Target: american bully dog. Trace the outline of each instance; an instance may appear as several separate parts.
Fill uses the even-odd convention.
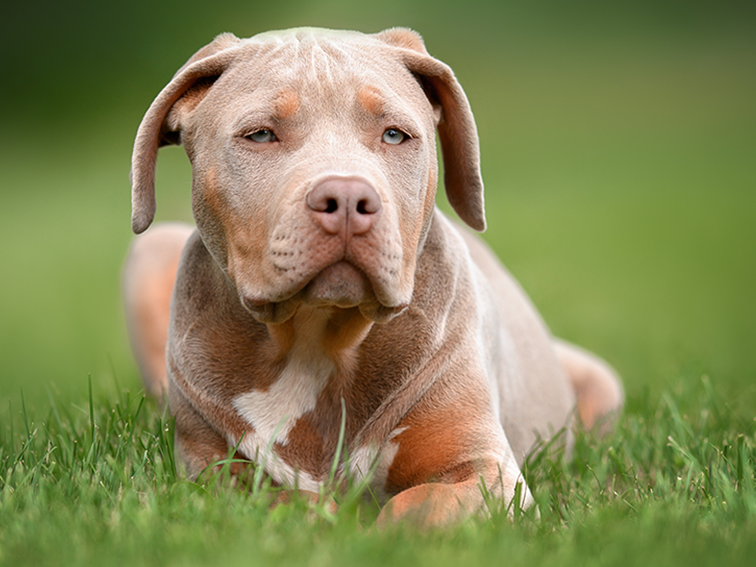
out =
[[[466,96],[449,67],[428,54],[419,35],[407,29],[391,29],[374,35],[315,29],[297,29],[240,39],[225,33],[191,57],[152,103],[137,132],[132,165],[133,231],[141,234],[152,222],[155,211],[154,175],[158,147],[183,143],[193,169],[192,204],[197,230],[180,225],[157,226],[135,240],[125,270],[125,295],[131,338],[148,390],[158,396],[165,392],[176,423],[176,448],[190,477],[233,451],[263,469],[276,485],[317,492],[331,470],[344,418],[342,477],[370,478],[374,492],[386,500],[378,525],[409,519],[423,526],[447,525],[486,509],[481,487],[507,504],[519,493],[522,507],[533,502],[519,469],[533,444],[572,424],[574,414],[590,429],[619,411],[623,390],[612,369],[593,355],[553,339],[523,291],[477,236],[444,216],[434,205],[438,173],[436,135],[440,141],[448,200],[462,221],[472,229],[483,232],[485,223],[476,126]]]

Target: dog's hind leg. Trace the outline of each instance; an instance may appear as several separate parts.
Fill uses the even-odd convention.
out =
[[[161,400],[167,390],[167,376],[165,360],[165,351],[168,333],[170,305],[178,264],[182,249],[194,228],[188,225],[176,223],[162,223],[154,226],[146,232],[136,237],[131,246],[123,271],[123,291],[127,324],[133,353],[137,361],[147,392]]]
[[[595,355],[574,345],[561,340],[555,340],[554,345],[558,358],[576,394],[577,400],[577,412],[584,427],[589,430],[595,428],[599,433],[604,434],[610,430],[624,402],[624,397],[622,385],[615,371],[604,361]]]

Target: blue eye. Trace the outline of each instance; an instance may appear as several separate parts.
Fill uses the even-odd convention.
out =
[[[267,129],[261,129],[247,136],[247,138],[257,143],[268,143],[276,141],[277,139],[275,135],[271,130]]]
[[[393,145],[397,145],[403,143],[409,136],[400,130],[393,128],[388,128],[383,134],[382,138],[383,142]]]

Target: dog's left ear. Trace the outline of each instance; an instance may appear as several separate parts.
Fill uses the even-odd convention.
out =
[[[153,102],[144,117],[137,132],[132,159],[131,179],[132,187],[132,230],[138,234],[146,230],[154,218],[156,208],[155,197],[155,170],[158,148],[167,144],[180,144],[180,110],[196,106],[212,84],[228,67],[236,56],[236,49],[241,41],[231,34],[222,34],[209,44],[195,53],[175,75],[171,82],[162,90]]]
[[[480,170],[479,143],[475,122],[466,96],[450,67],[429,55],[420,36],[410,29],[395,28],[379,33],[375,37],[398,49],[400,58],[421,83],[431,101],[442,109],[438,129],[444,165],[444,181],[448,200],[461,219],[472,228],[482,232],[486,227],[483,192],[483,183]]]

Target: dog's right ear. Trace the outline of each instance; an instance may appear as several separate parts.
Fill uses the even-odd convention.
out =
[[[132,230],[138,234],[146,230],[153,221],[156,209],[155,194],[155,169],[158,147],[170,144],[180,144],[180,119],[182,112],[190,111],[204,98],[213,82],[225,71],[236,56],[241,41],[232,34],[222,34],[212,42],[195,53],[175,75],[171,82],[161,91],[146,113],[138,129],[132,157],[131,177],[132,189]]]
[[[483,184],[481,174],[477,130],[467,97],[450,68],[445,64],[429,55],[420,36],[411,30],[396,28],[376,34],[377,38],[396,48],[400,58],[421,84],[432,103],[440,109],[440,119],[437,127],[444,164],[444,184],[449,202],[455,211],[466,224],[477,231],[484,231],[486,227],[484,207]]]

